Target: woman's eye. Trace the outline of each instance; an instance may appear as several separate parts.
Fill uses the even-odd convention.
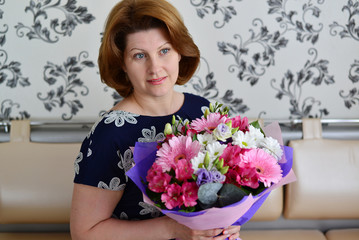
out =
[[[133,56],[137,59],[141,59],[145,57],[145,54],[141,53],[138,53]]]
[[[159,52],[162,52],[160,53],[164,55],[168,53],[170,50],[169,48],[164,48],[166,49],[163,49]]]

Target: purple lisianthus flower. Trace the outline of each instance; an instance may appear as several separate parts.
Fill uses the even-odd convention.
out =
[[[200,186],[206,183],[208,183],[212,182],[212,175],[207,169],[201,168],[199,169],[198,169],[196,173],[197,177],[197,181],[196,182],[198,186]]]
[[[220,171],[214,170],[208,171],[208,170],[204,168],[200,168],[196,173],[197,177],[197,181],[196,182],[198,186],[200,186],[204,184],[209,183],[215,182],[222,183],[225,181],[225,176],[219,172]]]
[[[221,174],[222,173],[217,170],[211,170],[212,182],[224,183],[222,182],[224,182],[226,178],[225,175]]]

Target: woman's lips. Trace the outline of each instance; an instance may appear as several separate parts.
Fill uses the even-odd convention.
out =
[[[154,85],[158,85],[163,83],[166,78],[167,77],[159,77],[161,78],[153,79],[148,80],[149,83]]]

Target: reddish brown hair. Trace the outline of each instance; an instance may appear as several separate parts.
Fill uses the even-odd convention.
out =
[[[171,43],[176,50],[181,56],[179,64],[179,75],[176,84],[182,85],[189,81],[196,70],[198,66],[200,58],[200,54],[199,50],[188,31],[177,9],[165,0],[123,0],[113,7],[109,15],[106,24],[103,39],[99,51],[98,62],[102,81],[117,91],[121,96],[126,97],[132,93],[132,85],[128,79],[123,69],[124,62],[123,58],[126,45],[126,38],[128,34],[143,30],[154,28],[164,28],[167,32]]]

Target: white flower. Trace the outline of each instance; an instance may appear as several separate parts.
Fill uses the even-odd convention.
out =
[[[207,169],[211,169],[213,165],[213,161],[217,158],[223,154],[223,152],[227,145],[223,144],[220,144],[219,142],[215,142],[207,145],[207,150],[209,154],[210,160],[209,168]]]
[[[212,134],[206,132],[203,134],[199,134],[198,133],[197,138],[201,146],[201,150],[205,150],[206,146],[209,144],[216,142],[216,141]]]
[[[265,151],[270,154],[278,160],[280,160],[283,154],[283,151],[278,141],[275,139],[271,137],[266,137],[259,144],[261,148]]]
[[[241,131],[239,131],[232,135],[233,142],[232,143],[232,144],[240,146],[242,148],[255,148],[257,147],[256,143],[256,139],[254,134],[249,134],[249,132],[244,133]]]
[[[250,138],[254,138],[256,143],[256,146],[258,146],[258,145],[264,138],[264,136],[260,129],[256,128],[251,125],[249,127],[249,132],[245,132],[247,133],[252,137]]]
[[[192,158],[191,160],[192,168],[194,171],[195,172],[200,168],[199,165],[204,163],[205,154],[203,152],[199,152],[196,157]]]
[[[232,136],[231,129],[230,127],[223,123],[221,123],[213,130],[213,134],[217,139],[221,141],[225,141]]]

